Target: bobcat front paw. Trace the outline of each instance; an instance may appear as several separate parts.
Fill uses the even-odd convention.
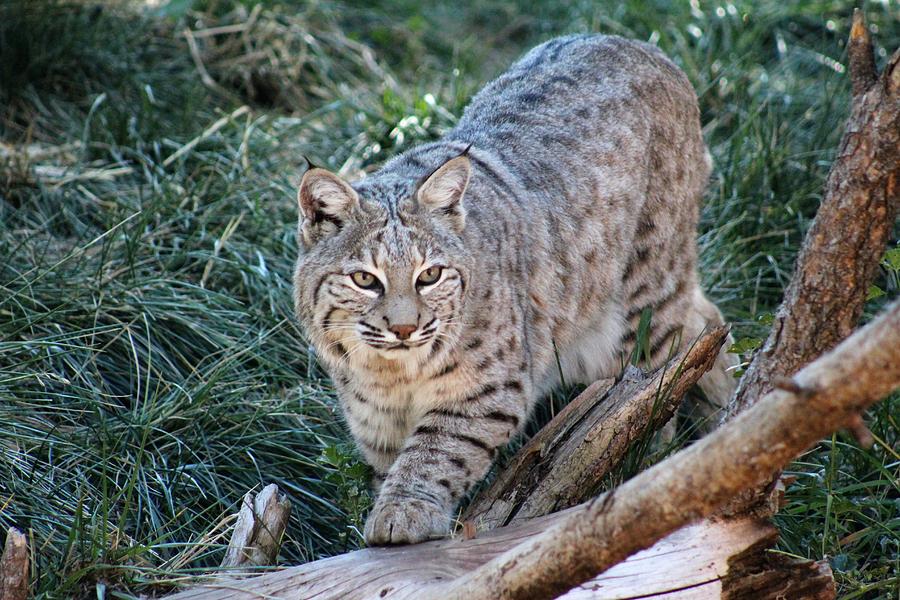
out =
[[[366,522],[364,534],[366,542],[369,546],[400,544],[413,544],[433,538],[446,536],[449,531],[449,515],[437,505],[417,499],[401,498],[393,498],[382,501],[379,497]]]

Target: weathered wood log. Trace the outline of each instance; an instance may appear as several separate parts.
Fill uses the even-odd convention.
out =
[[[685,394],[714,363],[728,333],[727,328],[719,327],[704,335],[685,352],[648,377],[635,368],[627,369],[615,387],[612,380],[601,380],[591,385],[520,449],[492,484],[475,497],[461,520],[474,522],[480,531],[551,513],[581,503],[597,494],[599,483],[621,460],[635,441],[659,429],[673,416]]]
[[[322,600],[417,599],[430,585],[465,575],[528,537],[537,534],[565,517],[568,510],[513,526],[497,529],[471,540],[457,539],[435,541],[412,546],[363,550],[239,581],[210,581],[194,589],[173,596],[172,600],[247,600],[273,596],[283,600],[314,598]],[[679,530],[647,550],[636,554],[602,574],[574,588],[561,597],[567,600],[648,598],[657,597],[672,600],[707,599],[742,591],[764,581],[774,591],[794,590],[797,572],[805,574],[819,567],[813,563],[803,564],[799,571],[788,563],[777,569],[766,563],[766,551],[777,541],[777,530],[765,520],[744,517],[736,520],[703,521]],[[834,596],[805,594],[785,596],[794,600],[817,600]],[[817,578],[819,591],[833,587],[828,572]],[[754,600],[774,600],[777,595],[753,595]]]
[[[792,374],[848,336],[856,326],[900,207],[900,49],[893,54],[879,78],[875,69],[872,46],[862,13],[857,8],[849,42],[848,60],[853,92],[852,107],[837,154],[826,181],[823,200],[804,242],[782,304],[776,314],[770,334],[744,374],[726,413],[731,417],[752,404],[773,389],[777,378]]]
[[[26,600],[28,596],[28,585],[29,559],[26,538],[21,532],[14,528],[9,528],[0,561],[0,600]]]
[[[867,407],[900,385],[900,301],[877,319],[799,372],[793,380],[799,392],[776,390],[712,434],[623,484],[612,492],[568,510],[511,527],[500,528],[473,539],[444,540],[415,546],[361,551],[240,582],[228,583],[227,589],[201,589],[182,593],[175,598],[253,598],[262,593],[288,598],[390,598],[455,599],[552,598],[565,593],[692,521],[712,514],[740,490],[754,488],[820,438],[845,425]],[[498,556],[496,541],[505,540],[507,550]],[[819,590],[808,598],[828,598],[827,591]],[[463,574],[448,565],[462,560]],[[827,574],[816,572],[820,584]]]
[[[271,483],[255,496],[249,492],[244,497],[229,545],[220,567],[228,569],[275,565],[281,542],[290,514],[291,505],[289,500],[279,492],[277,485]]]

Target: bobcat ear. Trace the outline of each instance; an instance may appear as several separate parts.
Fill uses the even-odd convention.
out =
[[[298,201],[300,212],[300,232],[303,243],[309,247],[319,240],[340,230],[355,209],[359,208],[359,199],[355,190],[339,177],[322,168],[311,167],[303,175],[298,191]]]
[[[417,191],[416,198],[419,205],[432,212],[439,218],[446,219],[454,230],[461,232],[465,223],[465,210],[461,202],[469,181],[471,168],[470,161],[467,155],[463,154],[449,160],[430,175],[422,182]]]

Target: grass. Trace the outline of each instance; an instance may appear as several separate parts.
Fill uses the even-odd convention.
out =
[[[717,165],[705,204],[700,235],[703,280],[747,349],[765,335],[805,231],[813,217],[847,109],[849,84],[842,67],[851,6],[838,1],[548,3],[490,0],[464,10],[446,3],[397,0],[263,4],[225,0],[171,0],[149,8],[123,0],[105,3],[12,0],[0,8],[0,317],[0,527],[17,526],[29,536],[35,598],[128,597],[163,593],[191,575],[212,570],[222,557],[230,516],[247,490],[275,481],[295,505],[280,559],[287,565],[339,553],[360,544],[358,529],[368,505],[365,477],[336,411],[331,384],[310,354],[292,317],[290,275],[296,247],[294,189],[304,156],[350,176],[373,169],[390,155],[449,129],[470,95],[528,46],[557,34],[601,30],[655,41],[687,72],[700,96],[705,132]],[[830,560],[843,598],[900,598],[900,399],[895,395],[867,416],[878,444],[863,451],[842,433],[823,441],[793,464],[789,503],[778,517],[783,553]],[[867,4],[869,22],[877,27],[878,61],[900,44],[897,3]],[[897,294],[900,260],[895,249],[885,260],[866,312],[867,319]],[[196,30],[197,56],[211,79],[203,83],[183,29]],[[224,25],[243,25],[243,30],[213,36],[203,30]]]

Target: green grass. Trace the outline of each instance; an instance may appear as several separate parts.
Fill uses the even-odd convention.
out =
[[[267,3],[260,12],[236,0],[174,0],[150,9],[124,0],[105,4],[17,0],[0,5],[0,333],[0,529],[15,525],[26,532],[34,552],[34,591],[37,598],[118,597],[165,592],[187,576],[212,570],[222,557],[230,515],[246,491],[275,481],[295,505],[280,560],[293,564],[354,549],[368,502],[365,480],[335,407],[331,383],[314,361],[292,317],[290,278],[296,247],[294,190],[305,156],[352,177],[417,142],[437,138],[453,124],[469,96],[528,46],[566,32],[601,31],[654,40],[688,73],[700,96],[705,132],[716,163],[700,230],[703,281],[747,347],[766,335],[803,235],[813,217],[848,107],[848,80],[842,69],[851,3],[821,0],[689,4],[657,1],[530,3],[523,0],[489,0],[472,7],[409,0]],[[900,598],[900,397],[895,396],[871,410],[868,419],[879,442],[867,451],[841,433],[817,445],[788,469],[797,479],[777,520],[782,532],[781,552],[830,560],[844,598]],[[898,4],[872,2],[865,7],[879,47],[879,61],[900,44]],[[182,30],[246,23],[255,18],[247,32],[197,38],[198,54],[214,83],[203,83]],[[900,263],[887,255],[866,318],[897,295]],[[553,397],[557,410],[568,394]]]

